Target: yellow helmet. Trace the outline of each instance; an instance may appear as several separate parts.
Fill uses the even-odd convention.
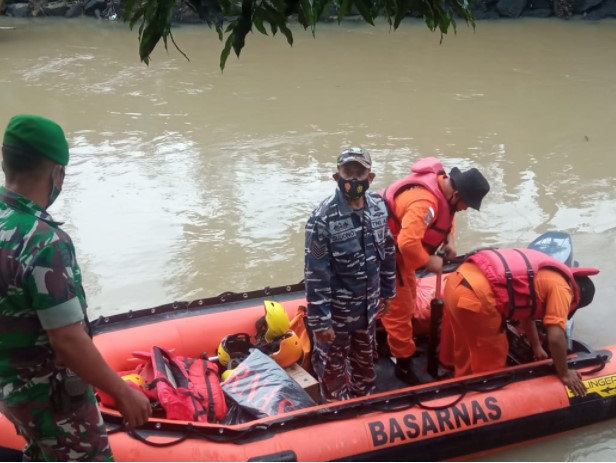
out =
[[[303,356],[303,349],[298,336],[294,331],[290,330],[285,333],[282,337],[274,341],[267,346],[267,349],[270,353],[270,357],[278,363],[282,368],[286,368],[301,360]]]
[[[265,342],[270,342],[284,335],[289,329],[290,321],[284,307],[278,302],[270,300],[265,300],[264,305],[265,315],[257,321],[257,339],[264,338]]]
[[[136,373],[128,373],[130,374],[121,375],[122,379],[130,384],[128,385],[134,385],[141,388],[147,388],[147,381],[140,375]],[[100,400],[103,405],[108,407],[117,408],[117,404],[115,398],[107,393],[100,389],[96,388],[96,392]]]
[[[219,345],[217,350],[219,363],[224,366],[227,367],[229,363],[233,358],[244,357],[248,355],[251,347],[253,347],[250,341],[250,336],[246,333],[239,333],[225,336]]]
[[[122,376],[123,380],[131,382],[141,387],[146,387],[147,382],[146,382],[144,378],[138,374],[135,373]]]
[[[247,356],[248,355],[239,355],[235,356],[232,356],[227,365],[227,369],[221,374],[221,378],[224,382],[231,374],[234,369],[238,367],[241,363]]]

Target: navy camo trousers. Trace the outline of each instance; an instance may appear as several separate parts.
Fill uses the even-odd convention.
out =
[[[315,340],[312,356],[312,366],[319,380],[322,400],[326,402],[348,399],[371,394],[375,390],[376,376],[374,361],[374,344],[375,328],[373,324],[370,328],[348,332],[336,332],[335,338],[332,344],[324,344]]]

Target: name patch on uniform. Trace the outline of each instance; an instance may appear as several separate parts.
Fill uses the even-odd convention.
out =
[[[381,217],[377,218],[372,218],[371,223],[373,229],[384,228],[387,222],[387,217]]]
[[[348,240],[352,239],[356,237],[356,233],[355,230],[350,230],[334,235],[333,234],[331,241],[334,242],[339,242]]]
[[[340,220],[331,222],[330,224],[331,242],[338,242],[343,241],[354,238],[356,235],[353,222],[351,218],[347,218]]]

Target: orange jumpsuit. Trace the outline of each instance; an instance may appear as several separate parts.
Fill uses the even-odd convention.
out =
[[[453,358],[456,377],[474,373],[487,372],[505,367],[509,347],[506,332],[501,330],[502,315],[496,308],[496,300],[488,281],[480,270],[474,263],[466,262],[460,266],[456,272],[448,277],[445,287],[444,295],[445,309],[449,316],[453,338]],[[534,281],[536,295],[539,301],[544,304],[545,310],[543,321],[544,325],[557,325],[565,329],[573,294],[572,290],[565,278],[555,270],[542,269],[537,272]]]
[[[421,242],[429,225],[436,221],[438,213],[438,200],[430,191],[422,187],[415,187],[405,190],[396,196],[394,212],[401,222],[401,230],[397,238],[396,267],[397,265],[396,294],[387,313],[380,319],[387,332],[387,338],[392,356],[399,358],[411,357],[416,350],[413,334],[412,318],[415,306],[416,288],[415,271],[425,266],[430,256]],[[444,178],[442,174],[438,179],[441,190]]]

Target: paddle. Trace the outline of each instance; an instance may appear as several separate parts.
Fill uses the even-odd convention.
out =
[[[436,275],[435,295],[430,304],[431,309],[430,328],[427,352],[427,371],[434,379],[438,379],[438,367],[439,363],[437,349],[440,342],[440,326],[442,318],[444,306],[444,302],[441,297],[441,281],[442,273],[438,272]]]

